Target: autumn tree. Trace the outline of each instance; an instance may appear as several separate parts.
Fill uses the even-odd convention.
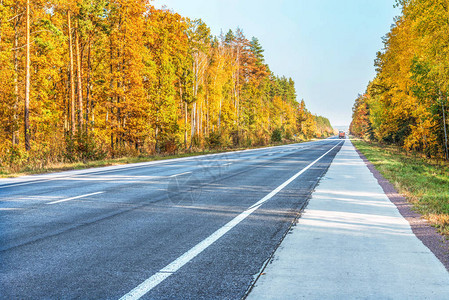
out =
[[[353,122],[352,126],[354,133],[364,135],[365,130],[370,131],[370,137],[379,141],[389,143],[394,143],[408,149],[422,152],[429,156],[437,156],[449,158],[447,135],[447,120],[448,86],[449,73],[447,52],[449,48],[448,35],[449,30],[448,4],[446,0],[430,1],[397,1],[402,9],[402,15],[398,17],[390,32],[384,37],[385,51],[379,52],[376,60],[377,74],[375,79],[369,84],[363,106],[358,98],[354,106]],[[359,128],[363,120],[367,121],[365,125],[366,130]]]
[[[0,0],[0,160],[1,167],[40,166],[50,162],[86,160],[127,155],[161,153],[218,148],[265,145],[276,135],[276,141],[291,141],[314,137],[323,137],[332,134],[328,120],[314,115],[306,109],[304,101],[297,103],[295,85],[292,79],[273,74],[265,60],[263,47],[257,38],[248,39],[240,28],[214,37],[203,20],[191,20],[167,9],[156,9],[145,0],[134,1],[128,0],[52,0],[46,1]],[[421,76],[415,81],[423,87],[429,82],[430,75]],[[425,62],[415,63],[416,69]],[[445,96],[446,89],[440,88]]]

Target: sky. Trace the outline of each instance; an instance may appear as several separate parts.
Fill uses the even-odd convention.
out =
[[[217,35],[230,29],[241,28],[248,39],[254,36],[258,38],[264,50],[265,61],[276,75],[290,77],[295,81],[298,100],[304,99],[309,110],[313,113],[327,117],[333,126],[346,126],[350,125],[353,104],[358,95],[364,93],[369,82],[375,75],[374,60],[377,52],[383,49],[382,37],[389,32],[395,16],[400,14],[399,8],[394,8],[395,0],[224,0],[155,0],[152,4],[159,8],[163,6],[192,19],[200,18],[211,28],[212,34]]]

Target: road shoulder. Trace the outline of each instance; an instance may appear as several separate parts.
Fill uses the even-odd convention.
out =
[[[256,283],[248,298],[253,299],[345,299],[352,298],[375,299],[383,298],[394,299],[446,299],[449,292],[449,273],[443,265],[429,249],[415,236],[407,220],[401,215],[355,150],[351,142],[347,140],[313,194],[308,206],[297,224],[284,240]]]
[[[386,179],[382,175],[368,159],[355,147],[357,153],[367,166],[391,202],[395,205],[402,216],[408,221],[413,232],[416,236],[425,246],[429,248],[445,267],[449,272],[449,240],[439,233],[436,228],[432,227],[428,221],[422,217],[422,215],[413,210],[413,205],[407,201],[407,199],[397,192],[393,185]]]

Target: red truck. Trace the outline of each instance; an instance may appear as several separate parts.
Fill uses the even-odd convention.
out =
[[[345,137],[345,132],[343,131],[339,131],[339,136],[338,134],[339,138],[340,139],[344,139]]]

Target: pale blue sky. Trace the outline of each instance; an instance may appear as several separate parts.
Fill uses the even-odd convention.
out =
[[[213,34],[219,35],[222,29],[225,33],[230,29],[241,28],[247,38],[258,37],[265,51],[265,59],[274,73],[294,78],[299,99],[304,99],[307,106],[312,112],[329,118],[333,126],[349,125],[352,113],[351,109],[357,95],[364,92],[368,83],[375,75],[374,61],[376,54],[383,46],[381,38],[389,31],[395,16],[399,14],[399,9],[393,7],[395,0],[229,0],[154,0],[156,7],[166,6],[170,9],[192,19],[201,18],[211,29]]]

